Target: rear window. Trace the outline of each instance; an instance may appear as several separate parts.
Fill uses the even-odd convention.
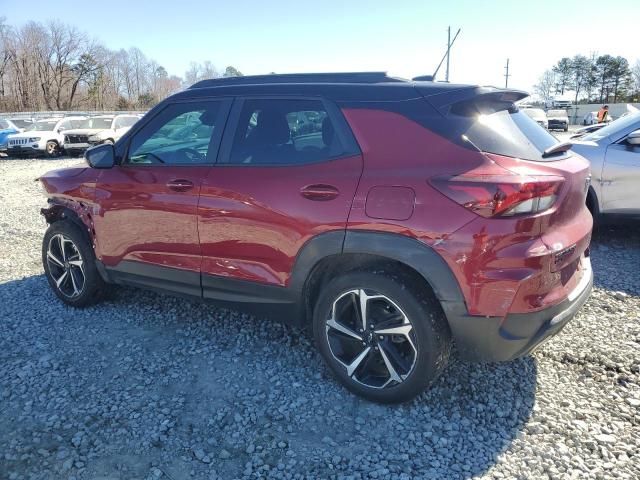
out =
[[[464,120],[468,121],[466,131],[462,132],[477,147],[484,152],[536,161],[550,161],[555,159],[546,159],[542,157],[543,151],[559,142],[554,137],[522,111],[506,110],[502,110],[492,113],[475,115]]]
[[[550,117],[567,117],[567,112],[564,110],[549,110],[547,114]]]

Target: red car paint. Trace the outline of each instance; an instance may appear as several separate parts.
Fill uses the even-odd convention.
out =
[[[589,163],[576,154],[563,161],[541,163],[476,152],[458,146],[402,116],[390,112],[348,109],[344,113],[363,151],[365,166],[349,219],[348,228],[392,232],[411,236],[435,248],[451,268],[463,292],[470,315],[496,316],[540,310],[563,301],[578,281],[581,272],[577,261],[589,244],[592,225],[592,218],[584,202],[586,180],[589,175]],[[429,179],[441,175],[500,175],[506,171],[523,175],[559,175],[565,178],[560,195],[551,209],[537,215],[512,218],[484,218],[460,207],[431,186]],[[417,193],[414,213],[407,221],[384,220],[367,215],[368,193],[380,185],[398,185],[411,188]],[[576,244],[575,252],[559,265],[554,264],[554,253]]]
[[[399,114],[382,110],[347,108],[342,110],[361,148],[363,155],[296,167],[229,167],[224,165],[193,167],[142,166],[116,166],[107,170],[77,169],[49,173],[41,179],[51,198],[67,204],[81,215],[89,231],[96,234],[96,257],[109,267],[128,260],[285,287],[301,247],[316,235],[333,230],[360,230],[395,233],[416,239],[434,248],[452,270],[464,295],[469,315],[502,317],[509,313],[534,312],[563,301],[579,280],[581,256],[589,244],[592,221],[584,202],[588,163],[576,154],[564,160],[541,163],[477,152],[457,145]],[[506,173],[561,176],[565,179],[553,207],[539,214],[508,218],[483,218],[451,200],[432,185],[432,178],[443,175],[502,175]],[[576,247],[558,263],[555,255],[569,247]]]
[[[248,166],[244,167],[215,166],[203,181],[198,210],[198,228],[201,240],[203,273],[254,281],[281,286],[287,285],[297,255],[303,245],[316,235],[334,230],[344,230],[357,184],[363,168],[361,155],[316,164],[275,167]],[[336,195],[328,200],[323,200],[320,186],[331,187]]]

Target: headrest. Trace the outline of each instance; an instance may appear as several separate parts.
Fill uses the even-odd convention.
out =
[[[260,111],[257,120],[257,124],[255,130],[257,141],[262,144],[274,145],[287,143],[290,139],[290,130],[285,113],[277,110],[270,109]]]

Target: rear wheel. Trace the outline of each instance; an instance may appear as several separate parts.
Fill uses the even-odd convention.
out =
[[[42,259],[46,277],[55,294],[66,304],[76,307],[86,307],[99,301],[103,296],[105,289],[105,285],[96,268],[94,252],[86,236],[77,225],[68,220],[60,220],[50,225],[44,236],[42,250]]]
[[[438,301],[430,291],[416,289],[408,278],[397,272],[351,272],[331,281],[320,294],[314,312],[314,337],[322,356],[338,378],[349,390],[370,400],[386,403],[395,403],[410,400],[429,386],[438,376],[447,363],[451,345],[450,336],[444,315]]]

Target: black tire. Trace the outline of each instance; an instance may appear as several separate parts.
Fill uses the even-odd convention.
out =
[[[599,211],[599,206],[597,197],[595,193],[590,189],[587,196],[586,203],[587,207],[592,215],[593,221],[593,231],[595,232],[600,227],[602,223],[602,219],[601,215]]]
[[[54,141],[48,141],[46,144],[45,151],[45,155],[49,158],[57,157],[59,155],[60,151],[58,143]]]
[[[568,130],[568,126],[566,127],[564,127],[564,132],[567,132]]]
[[[395,270],[379,271],[374,272],[364,271],[349,272],[327,283],[320,292],[314,309],[313,320],[314,339],[324,360],[344,386],[354,393],[372,401],[384,403],[398,403],[410,400],[421,393],[436,380],[447,364],[451,348],[451,338],[445,316],[439,303],[431,291],[423,287],[416,287],[416,280]],[[373,339],[367,338],[369,345],[373,345],[357,368],[349,375],[345,363],[338,360],[332,352],[331,342],[347,340],[354,343],[354,349],[363,348],[363,342],[338,334],[330,339],[330,332],[335,332],[327,326],[333,310],[334,302],[342,302],[347,291],[363,289],[368,293],[380,294],[390,300],[411,324],[412,339],[406,342],[415,346],[410,350],[415,359],[410,370],[404,370],[405,374],[397,377],[405,377],[399,382],[391,381],[391,371],[386,367],[389,374],[389,383],[376,386],[366,384],[357,379],[359,368],[365,369],[369,366],[385,365],[382,360],[395,359],[387,349],[406,340],[397,340],[398,335],[381,336],[373,335]],[[383,347],[387,352],[384,359],[381,354]],[[383,314],[387,310],[377,310]],[[401,363],[394,363],[398,368]],[[372,318],[372,323],[378,320]]]
[[[54,293],[65,303],[71,306],[81,308],[95,304],[102,299],[106,291],[106,286],[96,267],[95,254],[87,236],[78,225],[69,220],[60,220],[50,225],[44,236],[42,248],[42,259],[46,277]],[[58,246],[57,251],[52,250],[53,255],[58,262],[54,262],[48,255],[50,245],[54,250],[56,241]],[[61,235],[65,240],[63,249],[68,255],[60,254],[59,241]],[[82,288],[78,287],[79,294],[75,294],[76,287],[80,284],[80,272],[84,277]],[[67,269],[67,275],[59,287],[56,283],[63,275]],[[83,265],[68,265],[73,258],[76,263],[80,261]],[[70,254],[78,251],[79,258]],[[61,262],[62,266],[55,264]]]

